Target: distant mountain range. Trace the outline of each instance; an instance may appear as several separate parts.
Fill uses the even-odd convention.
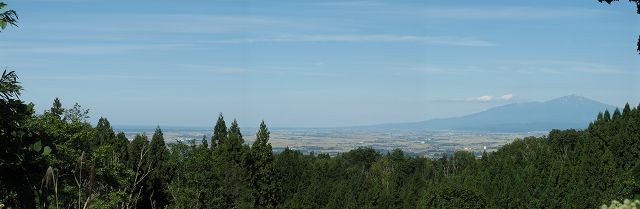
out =
[[[502,132],[547,131],[553,129],[583,129],[587,127],[590,122],[596,119],[598,113],[606,110],[613,111],[616,107],[587,98],[575,95],[570,95],[543,102],[534,102],[514,103],[492,108],[484,111],[460,117],[437,119],[408,123],[403,123],[383,124],[364,127],[362,128],[383,129],[399,129],[428,130],[432,131],[443,130]]]

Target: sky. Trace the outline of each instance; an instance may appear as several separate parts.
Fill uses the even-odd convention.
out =
[[[46,0],[3,0],[19,14],[19,27],[9,28],[0,33],[0,67],[17,72],[24,88],[22,99],[34,103],[39,113],[49,108],[54,98],[59,96],[64,106],[70,107],[76,102],[90,110],[92,121],[105,116],[115,125],[212,126],[220,112],[229,120],[236,118],[242,126],[255,127],[262,120],[275,127],[331,127],[414,121],[463,115],[514,102],[543,101],[571,94],[576,94],[617,106],[640,103],[640,56],[636,51],[636,43],[640,30],[640,15],[636,14],[634,5],[626,1],[615,2],[611,5],[586,0],[538,1],[488,0],[482,1],[442,0],[398,1],[321,1],[317,0],[265,1],[256,0],[204,1]]]

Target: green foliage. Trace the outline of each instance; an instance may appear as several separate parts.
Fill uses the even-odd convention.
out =
[[[18,17],[17,13],[13,10],[4,10],[7,5],[6,3],[2,2],[0,2],[0,32],[5,29],[8,25],[12,25],[17,27],[17,23]]]
[[[75,103],[73,107],[70,109],[65,110],[64,115],[64,120],[68,122],[69,123],[86,123],[89,118],[89,109],[84,109],[77,103]]]
[[[446,209],[450,208],[461,209],[481,209],[489,207],[486,197],[481,193],[469,187],[467,187],[463,184],[443,183],[425,193],[422,199],[419,203],[418,208],[439,208]]]
[[[149,161],[148,161],[151,171],[147,179],[146,191],[144,194],[142,204],[147,205],[153,208],[164,208],[168,203],[168,197],[166,193],[167,186],[167,182],[169,182],[171,176],[170,171],[166,165],[166,161],[168,160],[169,154],[168,150],[165,144],[163,132],[159,126],[158,126],[153,134],[152,139],[149,145]]]
[[[8,72],[4,70],[2,75],[0,78],[0,99],[9,100],[15,97],[16,98],[20,96],[20,92],[22,88],[17,80],[18,78],[17,74],[13,71]],[[0,1],[0,10],[2,5]]]
[[[60,118],[64,113],[64,107],[63,109],[62,104],[58,98],[56,97],[54,100],[52,107],[50,108],[50,112],[54,115]]]
[[[632,201],[628,199],[626,199],[622,202],[620,202],[616,200],[613,200],[610,205],[603,205],[599,208],[602,209],[634,209],[640,207],[640,200],[634,200]]]
[[[34,113],[32,105],[28,105],[17,98],[20,94],[21,87],[17,80],[17,76],[13,71],[8,73],[5,71],[0,79],[0,190],[0,202],[6,204],[10,207],[17,207],[30,208],[35,207],[34,203],[36,186],[34,182],[41,179],[41,175],[46,168],[43,153],[43,147],[47,145],[48,141],[43,142],[32,133],[25,125],[32,118]],[[39,170],[43,172],[32,172]]]
[[[273,156],[271,144],[268,142],[270,133],[263,120],[262,121],[256,134],[256,139],[251,147],[251,155],[253,164],[252,167],[252,174],[251,183],[253,190],[253,195],[255,199],[255,208],[275,208],[278,202],[276,198],[278,187],[274,174],[273,160]]]
[[[220,114],[215,125],[214,130],[211,141],[211,147],[213,148],[225,141],[227,136],[227,130],[226,123],[222,114]]]
[[[332,157],[327,154],[309,155],[288,148],[278,154],[274,154],[270,142],[270,132],[265,123],[261,123],[251,146],[245,143],[237,121],[233,121],[228,130],[221,114],[216,123],[212,139],[217,146],[209,147],[205,136],[199,145],[193,140],[166,145],[162,130],[158,127],[150,140],[144,133],[136,135],[130,143],[123,132],[115,134],[107,118],[100,118],[95,127],[86,122],[87,111],[77,105],[64,111],[64,118],[59,117],[63,109],[59,100],[54,101],[52,109],[40,115],[34,113],[33,108],[17,98],[20,89],[16,79],[6,78],[0,102],[0,197],[0,202],[11,208],[85,208],[162,208],[517,208],[596,208],[613,199],[636,198],[640,196],[640,109],[627,105],[621,110],[601,113],[585,130],[552,130],[546,137],[529,137],[517,139],[494,152],[477,157],[475,153],[460,151],[434,159],[408,156],[400,149],[383,154],[372,148],[360,148]],[[613,203],[614,208],[623,204]]]

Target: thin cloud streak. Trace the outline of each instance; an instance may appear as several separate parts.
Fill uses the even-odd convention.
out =
[[[552,8],[524,7],[480,7],[458,8],[429,8],[419,9],[419,15],[425,17],[447,19],[483,20],[532,20],[553,19],[575,17],[595,16],[610,13],[604,10],[580,8],[564,8],[566,9]]]
[[[582,73],[587,74],[614,75],[622,75],[631,73],[630,71],[619,68],[619,67],[594,63],[567,61],[551,61],[533,62],[529,61],[523,62],[517,62],[505,61],[498,67],[481,67],[477,66],[447,67],[434,67],[430,66],[416,67],[412,68],[411,71],[434,75],[453,76],[466,76],[480,74],[499,74],[512,73],[529,75],[530,74],[536,74],[557,75]]]
[[[437,36],[424,36],[402,35],[379,35],[312,35],[290,36],[283,37],[261,38],[232,39],[226,40],[220,40],[202,41],[203,43],[224,44],[262,43],[282,43],[305,42],[408,42],[428,44],[448,45],[455,46],[484,47],[492,46],[496,45],[490,42],[473,38],[461,37]]]
[[[432,100],[432,102],[443,102],[447,103],[451,102],[458,103],[505,103],[521,101],[522,100],[518,98],[520,97],[515,97],[514,94],[511,93],[502,95],[498,96],[488,95],[483,95],[475,97],[471,97],[463,99],[454,99],[436,100]]]
[[[159,50],[172,49],[190,46],[189,44],[41,44],[37,45],[29,44],[12,44],[10,45],[4,45],[2,52],[12,52],[35,53],[52,53],[75,54],[92,54],[115,53],[150,50]]]
[[[607,10],[569,7],[565,8],[539,7],[515,6],[492,6],[460,7],[442,6],[432,7],[398,3],[396,2],[392,3],[379,1],[354,1],[348,2],[336,1],[334,2],[328,2],[312,3],[311,5],[330,7],[339,9],[342,8],[352,10],[355,8],[367,8],[366,12],[375,13],[396,13],[408,15],[415,15],[421,17],[441,19],[474,20],[538,20],[581,17],[592,17],[612,13]]]
[[[506,102],[510,101],[514,98],[513,94],[509,93],[511,94],[507,94],[500,96],[483,95],[483,96],[469,98],[464,101],[475,102]]]
[[[23,76],[24,79],[29,80],[54,80],[77,81],[93,81],[112,80],[116,79],[135,80],[153,80],[162,79],[163,77],[143,75],[58,75],[54,76]]]

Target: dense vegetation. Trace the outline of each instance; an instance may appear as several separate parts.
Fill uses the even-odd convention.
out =
[[[297,151],[288,149],[273,155],[267,126],[262,122],[256,134],[257,140],[251,145],[246,144],[235,119],[228,127],[222,115],[218,116],[211,139],[166,145],[160,126],[150,137],[142,133],[129,140],[123,132],[115,133],[106,118],[100,118],[95,127],[88,123],[88,111],[77,104],[65,109],[57,98],[51,108],[41,114],[35,114],[32,104],[27,104],[19,98],[21,87],[14,72],[4,72],[0,81],[0,197],[0,203],[13,208],[280,208],[594,208],[613,200],[636,197],[640,192],[640,109],[626,105],[622,111],[604,112],[585,130],[552,130],[547,137],[518,139],[493,153],[485,153],[478,159],[471,153],[462,151],[437,159],[410,157],[398,149],[382,154],[371,148],[361,148],[333,157],[323,154],[304,155]]]
[[[594,208],[610,202],[612,208],[638,204],[637,200],[621,203],[610,201],[640,197],[640,106],[632,107],[627,104],[622,111],[604,112],[585,130],[553,130],[545,137],[530,137],[516,140],[493,153],[485,153],[478,159],[471,153],[462,151],[437,159],[410,157],[400,150],[380,153],[373,149],[364,147],[333,157],[323,154],[305,155],[289,148],[275,155],[269,142],[269,130],[263,121],[259,126],[253,145],[246,144],[235,119],[228,128],[223,116],[218,116],[211,139],[166,145],[160,126],[150,137],[141,133],[130,140],[121,132],[115,133],[107,118],[100,118],[95,127],[88,122],[88,111],[77,104],[65,109],[59,100],[55,99],[50,109],[40,114],[35,113],[33,104],[27,103],[19,98],[22,88],[15,73],[4,71],[0,80],[0,207],[17,208]],[[12,9],[0,12],[0,31],[8,25],[15,25],[18,16]],[[7,5],[0,1],[0,10]]]

